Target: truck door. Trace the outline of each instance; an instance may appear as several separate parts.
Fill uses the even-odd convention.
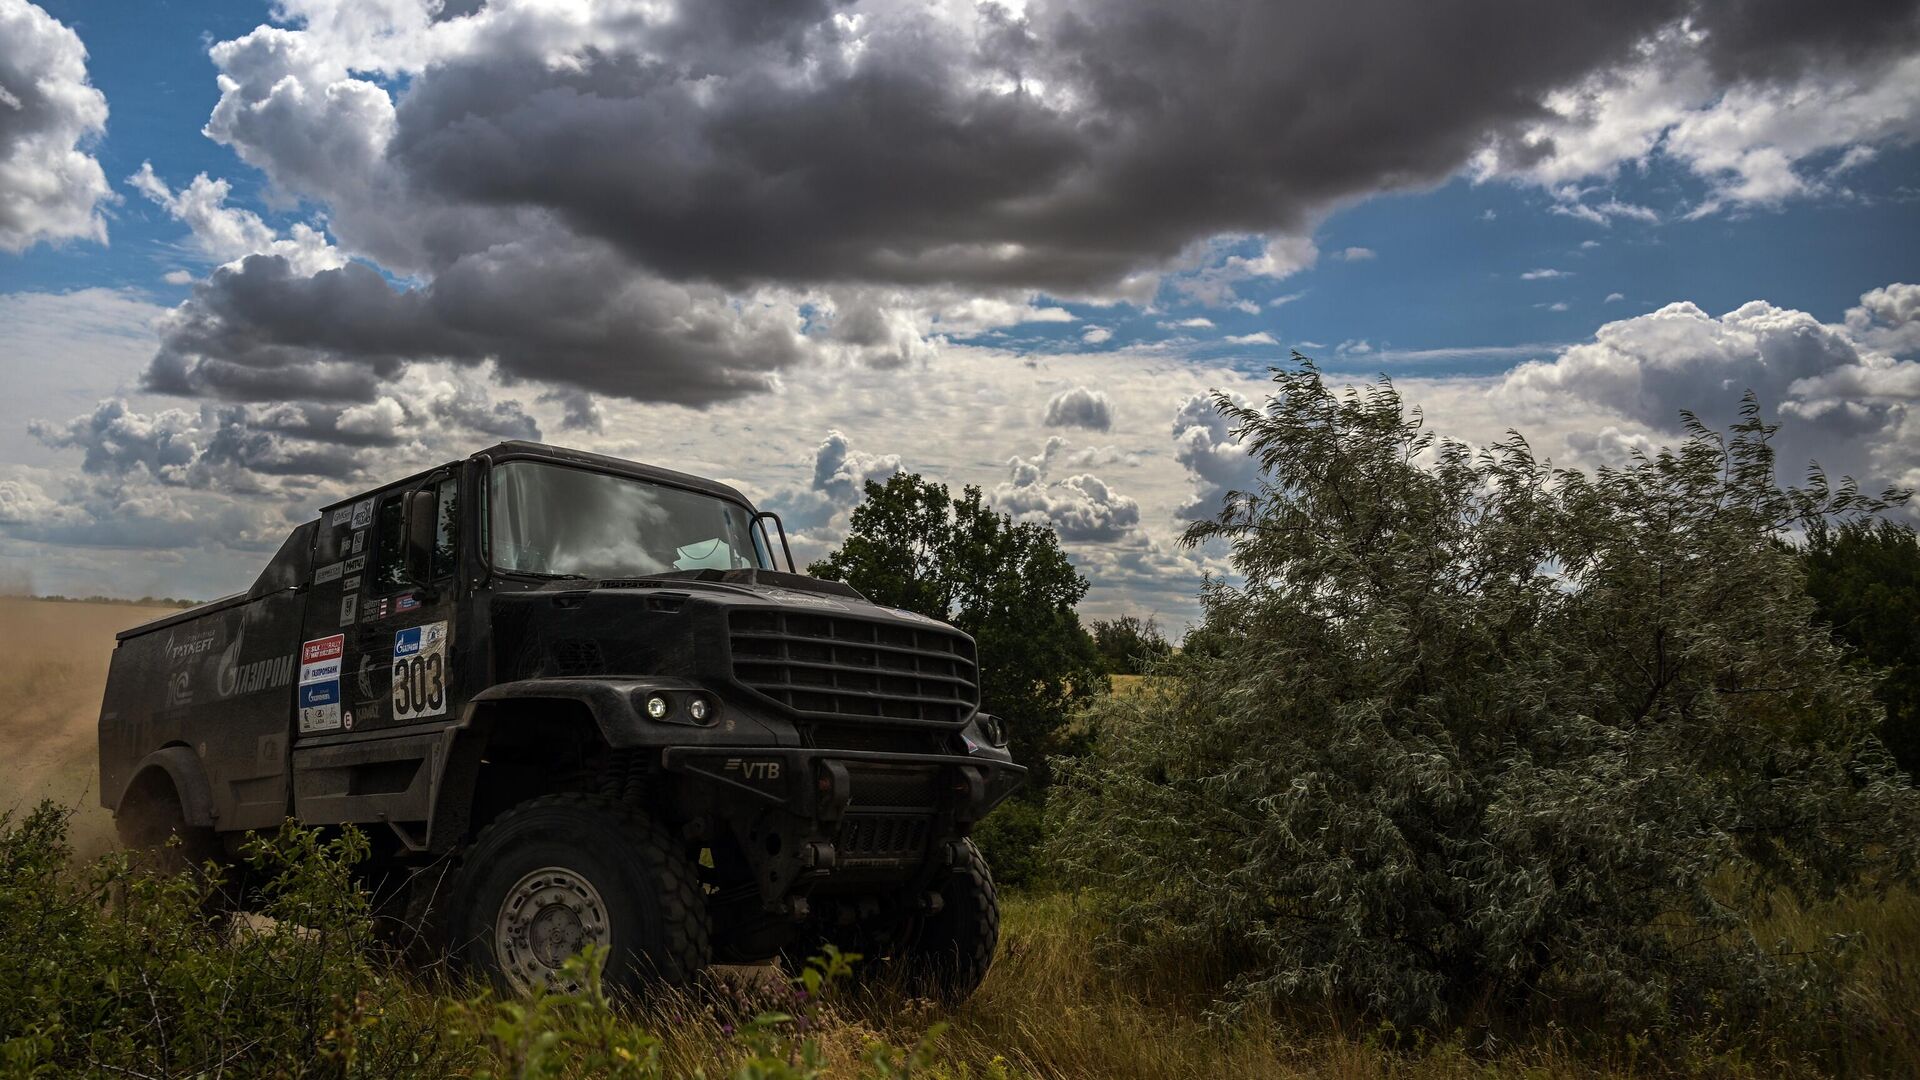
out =
[[[458,468],[387,489],[326,513],[321,530],[333,530],[333,563],[316,558],[315,590],[308,603],[294,760],[296,812],[307,821],[424,823],[429,815],[431,782],[438,769],[444,730],[458,712],[450,664],[456,648],[455,554],[459,543]],[[435,496],[437,531],[428,582],[410,581],[405,562],[403,501],[409,490],[423,489]]]

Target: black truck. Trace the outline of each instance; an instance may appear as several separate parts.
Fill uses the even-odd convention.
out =
[[[686,981],[710,962],[751,963],[840,945],[930,996],[961,999],[983,979],[999,933],[992,877],[968,832],[1024,781],[997,720],[979,711],[976,643],[944,622],[870,603],[848,585],[796,574],[781,523],[725,484],[622,460],[533,443],[508,442],[326,508],[292,532],[249,590],[120,633],[99,718],[101,793],[130,847],[173,837],[193,858],[231,858],[245,834],[292,820],[328,828],[353,823],[374,840],[367,872],[383,902],[436,931],[446,951],[511,991],[556,981],[565,959],[591,943],[607,950],[609,982]]]

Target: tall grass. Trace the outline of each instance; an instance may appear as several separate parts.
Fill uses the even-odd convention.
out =
[[[1782,902],[1755,926],[1762,939],[1803,950],[1844,934],[1856,944],[1828,1023],[1817,1029],[1705,1030],[1657,1045],[1630,1032],[1575,1032],[1550,1026],[1521,1032],[1399,1033],[1327,1005],[1220,1021],[1207,1008],[1220,976],[1171,958],[1146,977],[1118,978],[1098,961],[1103,928],[1095,904],[1063,894],[1015,895],[1004,900],[1002,953],[973,1000],[950,1012],[885,988],[836,991],[840,962],[828,957],[799,982],[771,969],[720,969],[706,985],[630,1001],[561,993],[508,1001],[452,977],[416,974],[391,961],[372,938],[366,901],[344,873],[357,851],[352,835],[328,841],[296,829],[255,847],[256,875],[269,881],[251,916],[228,920],[207,902],[205,878],[153,878],[115,854],[77,862],[65,846],[63,815],[50,808],[0,824],[0,1075],[662,1077],[924,1077],[930,1080],[1256,1077],[1453,1078],[1920,1076],[1920,898],[1906,891],[1802,907]]]

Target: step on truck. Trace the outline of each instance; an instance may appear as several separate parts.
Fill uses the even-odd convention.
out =
[[[335,504],[294,529],[249,590],[120,633],[99,718],[100,790],[125,843],[229,861],[250,830],[354,824],[373,840],[365,874],[378,900],[457,959],[510,992],[558,981],[566,959],[590,944],[607,951],[606,979],[623,986],[691,980],[708,963],[806,957],[831,942],[929,996],[962,999],[983,979],[998,936],[998,908],[990,873],[968,832],[1024,781],[997,720],[979,711],[975,641],[946,623],[871,603],[850,586],[797,574],[780,520],[721,483],[613,458],[511,441]]]

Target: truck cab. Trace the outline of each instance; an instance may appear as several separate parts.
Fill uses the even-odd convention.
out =
[[[375,839],[374,878],[413,918],[433,923],[446,950],[510,990],[555,980],[566,958],[589,943],[609,950],[607,978],[621,984],[689,979],[709,961],[752,962],[838,943],[939,997],[964,997],[986,973],[999,923],[990,872],[967,836],[975,822],[1023,783],[996,719],[979,712],[975,643],[953,626],[868,602],[850,586],[796,574],[780,523],[726,484],[626,461],[533,443],[509,442],[329,506],[295,529],[250,590],[120,634],[100,723],[102,796],[131,844],[178,832],[193,851],[230,851],[239,837],[290,818],[311,826],[356,825]]]

